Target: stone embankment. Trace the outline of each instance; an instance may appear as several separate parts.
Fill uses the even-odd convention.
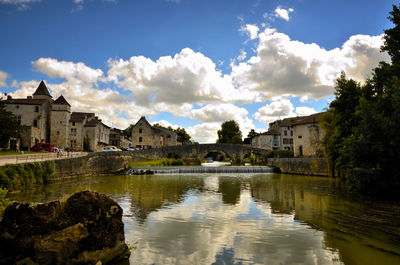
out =
[[[56,201],[43,204],[33,205],[15,202],[8,206],[0,223],[0,264],[104,264],[128,258],[130,253],[125,241],[124,232],[124,225],[122,221],[122,209],[116,202],[104,195],[95,192],[83,191],[73,195],[64,202]]]
[[[277,172],[289,174],[314,175],[315,176],[328,176],[328,172],[326,160],[324,158],[312,157],[302,157],[298,158],[269,158],[267,164],[269,166],[273,168]]]
[[[273,171],[272,167],[262,166],[227,166],[213,167],[191,166],[183,166],[179,167],[132,167],[126,171],[126,175],[135,175],[135,172],[144,172],[148,171],[157,174],[179,174],[202,173],[269,173]]]

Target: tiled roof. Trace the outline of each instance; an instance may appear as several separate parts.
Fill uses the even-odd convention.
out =
[[[53,104],[66,105],[71,106],[62,95],[56,99],[53,103]]]
[[[42,80],[39,85],[35,92],[34,91],[33,95],[45,95],[51,97],[52,97],[49,92],[43,80]]]
[[[95,115],[96,114],[92,113],[76,112],[72,112],[71,114],[70,121],[81,122],[87,118],[94,117]]]
[[[319,119],[325,112],[321,112],[323,113],[319,113],[313,114],[308,116],[303,119],[302,119],[294,124],[295,125],[309,124],[314,123],[318,123]]]

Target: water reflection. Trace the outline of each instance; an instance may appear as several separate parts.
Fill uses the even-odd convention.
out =
[[[108,194],[114,198],[123,207],[126,236],[128,243],[137,247],[130,259],[131,264],[305,264],[400,264],[400,209],[398,205],[359,201],[344,194],[338,182],[322,178],[270,174],[256,175],[207,175],[100,176],[71,180],[13,194],[11,199],[30,201],[47,201],[66,197],[75,192],[82,190],[93,190]]]

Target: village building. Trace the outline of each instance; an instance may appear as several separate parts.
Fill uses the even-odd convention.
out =
[[[110,131],[110,145],[115,146],[119,148],[127,148],[132,146],[132,141],[130,137],[127,137],[123,131],[119,129],[113,128]]]
[[[318,113],[305,117],[299,121],[293,124],[293,129],[294,145],[293,143],[294,155],[295,157],[310,156],[321,156],[323,148],[321,143],[324,133],[322,129],[319,124],[319,119],[323,113]]]
[[[132,146],[135,147],[145,149],[161,147],[168,146],[174,146],[178,145],[178,140],[177,133],[166,129],[152,126],[146,119],[143,115],[133,127],[132,130]]]
[[[19,137],[21,149],[27,150],[39,142],[52,143],[56,146],[62,148],[69,148],[79,151],[84,151],[84,140],[86,136],[89,143],[89,149],[93,151],[101,151],[102,146],[108,145],[110,128],[102,123],[93,113],[89,113],[71,112],[71,106],[68,102],[62,95],[53,101],[51,94],[42,80],[33,95],[26,98],[13,98],[9,95],[4,102],[7,110],[12,112],[21,125],[21,131]]]
[[[282,120],[278,120],[271,123],[269,123],[269,130],[276,132],[279,132],[280,135],[279,140],[279,150],[293,150],[293,142],[294,144],[293,136],[294,132],[293,131],[292,125],[304,118],[305,117],[289,117],[291,118],[286,118]]]
[[[280,133],[277,131],[273,130],[269,130],[269,131],[262,133],[256,135],[251,138],[251,145],[252,147],[264,149],[269,150],[279,150],[280,137]]]

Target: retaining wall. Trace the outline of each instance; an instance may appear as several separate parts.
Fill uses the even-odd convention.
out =
[[[328,176],[328,170],[326,161],[324,158],[304,157],[297,158],[268,158],[267,165],[282,173],[295,174],[309,175],[324,176]]]

